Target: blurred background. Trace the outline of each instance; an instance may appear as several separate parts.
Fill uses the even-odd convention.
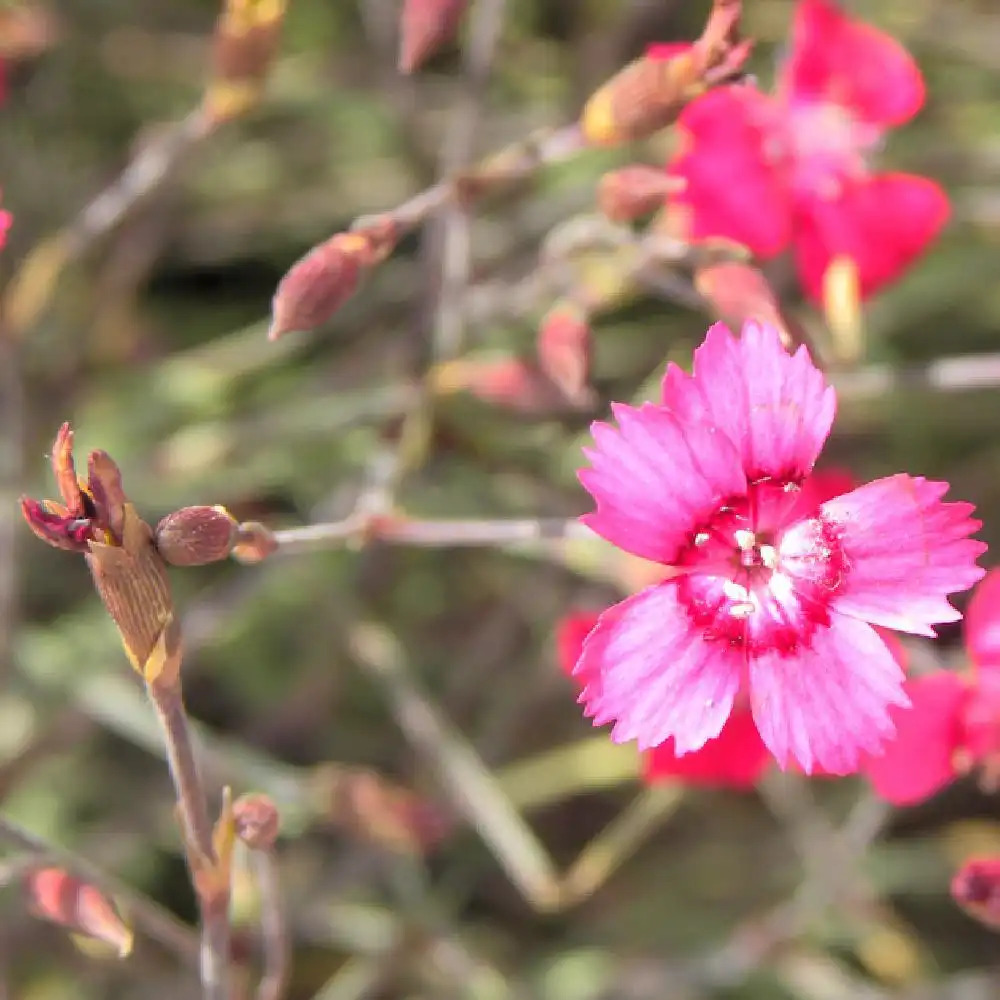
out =
[[[292,0],[262,102],[202,139],[177,125],[201,102],[219,6],[208,0],[41,0],[0,12],[6,99],[0,109],[0,192],[14,220],[0,263],[9,326],[0,345],[0,801],[5,817],[119,878],[142,898],[119,901],[137,939],[124,962],[32,916],[15,876],[24,845],[0,843],[0,998],[196,997],[194,901],[180,849],[159,732],[81,560],[35,542],[19,518],[18,495],[53,496],[47,456],[57,426],[71,419],[81,453],[103,447],[120,463],[128,493],[150,524],[184,504],[217,504],[277,528],[343,518],[374,493],[417,517],[570,518],[588,507],[575,478],[588,423],[613,400],[647,399],[668,357],[685,362],[710,322],[676,281],[656,293],[629,286],[606,259],[584,262],[615,291],[594,322],[593,406],[526,414],[465,392],[430,400],[416,388],[432,358],[530,356],[538,323],[566,280],[541,251],[572,217],[591,214],[601,173],[626,162],[663,163],[672,138],[578,155],[455,218],[436,218],[410,237],[321,329],[266,341],[271,295],[284,272],[315,243],[428,187],[457,155],[471,162],[540,128],[573,122],[588,94],[651,41],[696,38],[710,5],[692,0],[508,0],[487,86],[470,85],[454,42],[409,79],[395,71],[400,0]],[[556,661],[554,626],[571,609],[601,609],[634,584],[637,571],[600,547],[560,544],[427,549],[356,543],[281,555],[254,567],[228,563],[171,573],[186,640],[185,682],[214,808],[223,785],[270,794],[285,821],[278,859],[294,962],[289,998],[503,997],[976,1000],[1000,992],[999,941],[953,905],[947,883],[973,851],[1000,851],[999,805],[969,778],[921,807],[893,813],[873,799],[863,780],[766,782],[757,793],[642,787],[636,755],[589,728]],[[993,0],[857,0],[849,8],[904,41],[927,75],[928,105],[913,123],[891,135],[883,162],[941,180],[952,198],[953,222],[929,256],[868,307],[866,357],[842,378],[841,414],[826,459],[864,479],[903,470],[947,480],[982,512],[987,540],[1000,543],[1000,256],[1000,12]],[[743,32],[759,39],[749,69],[769,84],[794,11],[786,0],[749,0]],[[249,997],[259,954],[257,883],[242,863],[235,895],[236,956]],[[117,218],[123,172],[135,159],[161,167],[149,193]],[[822,324],[779,262],[768,273],[807,329]],[[947,628],[936,648],[913,644],[914,662],[962,661],[961,628]],[[460,286],[443,320],[444,248],[459,253]],[[158,936],[148,925],[166,914],[180,921]],[[570,870],[570,888],[558,899],[555,873]]]

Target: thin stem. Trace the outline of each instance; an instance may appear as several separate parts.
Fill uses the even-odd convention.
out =
[[[273,532],[280,551],[295,553],[342,547],[348,542],[377,540],[386,543],[419,547],[480,547],[517,545],[525,543],[596,538],[591,531],[574,519],[554,518],[538,518],[503,520],[474,519],[410,520],[404,517],[365,517],[351,516],[341,521],[315,524]]]
[[[4,303],[8,329],[4,333],[11,337],[18,337],[34,324],[46,306],[65,267],[120,224],[136,205],[170,178],[188,153],[213,131],[214,121],[199,108],[192,111],[182,120],[164,129],[155,139],[144,145],[116,179],[89,202],[72,222],[50,239],[42,241],[27,256],[9,283],[5,293]]]
[[[168,911],[101,868],[69,851],[53,844],[0,814],[0,840],[20,850],[43,856],[73,871],[103,893],[119,900],[135,925],[187,963],[194,965],[197,959],[198,947],[192,930]]]
[[[472,13],[467,44],[464,51],[464,84],[460,90],[445,139],[442,166],[445,177],[450,177],[466,167],[473,157],[476,133],[480,122],[490,71],[503,22],[505,0],[478,0]],[[465,319],[462,302],[471,272],[471,229],[469,212],[466,206],[453,201],[441,215],[441,280],[434,345],[435,360],[454,356],[459,352],[464,336]]]
[[[250,852],[260,898],[261,929],[263,957],[263,973],[256,992],[256,1000],[280,1000],[286,993],[291,967],[291,946],[277,860],[273,850]]]
[[[208,813],[205,794],[195,759],[188,720],[179,683],[164,685],[154,683],[147,686],[163,732],[169,769],[174,783],[187,846],[192,876],[196,877],[205,862],[213,863],[215,859],[212,824]],[[200,967],[204,1000],[228,1000],[229,954],[228,898],[221,905],[216,899],[206,900],[196,891],[199,900],[201,923]]]

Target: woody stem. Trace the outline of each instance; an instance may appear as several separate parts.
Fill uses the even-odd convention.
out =
[[[179,677],[165,683],[151,682],[147,688],[163,732],[169,769],[175,788],[186,848],[200,910],[201,926],[200,970],[204,1000],[229,1000],[228,978],[229,952],[228,896],[202,893],[197,877],[207,863],[215,863],[212,825],[207,809],[206,796],[197,767]]]

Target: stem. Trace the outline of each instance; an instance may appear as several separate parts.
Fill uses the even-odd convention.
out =
[[[175,786],[179,810],[183,825],[189,863],[199,903],[201,923],[200,969],[204,1000],[229,1000],[228,979],[230,946],[229,942],[228,897],[221,906],[216,898],[204,899],[198,888],[197,875],[207,861],[214,864],[213,831],[207,808],[205,792],[198,772],[180,685],[178,681],[167,685],[149,684],[147,688],[163,732],[169,769]]]
[[[500,546],[541,541],[591,539],[596,537],[575,519],[553,518],[532,518],[505,520],[475,519],[409,520],[405,516],[389,517],[363,517],[351,516],[341,521],[322,523],[277,531],[273,533],[281,551],[293,553],[340,547],[349,541],[376,540],[393,544],[421,547],[457,547]]]
[[[250,852],[260,895],[261,930],[263,949],[263,973],[256,994],[257,1000],[280,1000],[286,993],[291,966],[291,948],[276,856],[273,850]]]

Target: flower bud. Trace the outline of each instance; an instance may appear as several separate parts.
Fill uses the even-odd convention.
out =
[[[280,825],[280,818],[277,808],[268,796],[261,794],[248,794],[240,797],[233,805],[233,820],[237,837],[253,850],[267,851],[273,848],[278,836]]]
[[[694,276],[695,288],[708,302],[718,318],[733,328],[740,328],[748,319],[773,325],[780,333],[787,347],[794,341],[776,295],[762,272],[752,264],[738,261],[709,262],[696,268]]]
[[[431,373],[431,384],[434,392],[442,396],[463,390],[487,403],[522,414],[539,415],[565,409],[566,402],[557,386],[537,368],[516,357],[492,359],[462,358],[441,364]]]
[[[1000,929],[1000,857],[969,859],[953,878],[950,888],[953,899],[969,916],[994,929]]]
[[[602,213],[610,220],[616,222],[630,222],[647,215],[661,206],[666,196],[678,190],[679,180],[672,178],[662,169],[639,164],[635,164],[605,174],[601,179],[598,190],[598,205]]]
[[[586,311],[576,303],[566,301],[556,304],[546,315],[539,328],[537,339],[537,353],[541,369],[570,400],[580,399],[587,394],[591,357],[591,332]]]
[[[239,523],[237,531],[237,536],[231,551],[232,557],[243,564],[254,564],[262,561],[278,549],[278,544],[271,530],[259,522],[252,521]]]
[[[339,233],[315,247],[290,268],[279,284],[272,301],[272,320],[267,339],[275,340],[289,332],[312,329],[327,321],[356,290],[362,273],[385,260],[395,247],[399,237],[399,228],[391,217],[383,214],[355,231]]]
[[[24,876],[23,887],[30,910],[36,916],[113,947],[121,958],[129,956],[133,945],[133,933],[120,917],[112,901],[97,887],[60,867],[40,867],[29,870]]]
[[[277,48],[286,5],[285,0],[226,0],[217,24],[214,38],[211,81],[205,96],[205,111],[215,121],[224,121],[240,115],[254,105],[261,94]]]
[[[398,68],[403,74],[410,74],[438,49],[452,39],[457,32],[462,18],[468,5],[468,0],[404,0],[401,22],[401,32]]]
[[[155,532],[155,543],[161,555],[169,563],[176,566],[197,566],[219,561],[228,557],[237,538],[237,522],[223,506],[188,506],[169,514],[159,522]]]
[[[703,92],[708,86],[724,81],[738,72],[749,54],[750,44],[737,39],[741,5],[737,0],[715,0],[704,30],[698,40],[692,44],[653,45],[645,55],[627,66],[596,91],[584,107],[580,124],[587,141],[596,146],[614,146],[644,138],[672,123],[686,104]]]

